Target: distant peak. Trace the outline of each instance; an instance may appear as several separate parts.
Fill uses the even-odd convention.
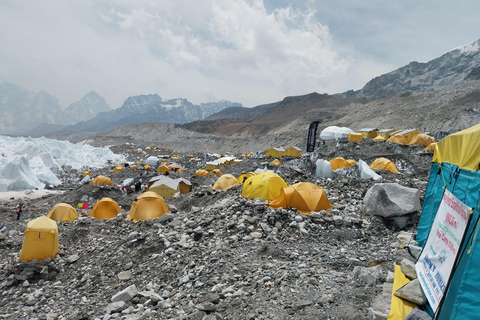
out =
[[[480,49],[480,39],[475,41],[474,41],[465,45],[458,47],[452,50],[453,51],[460,50],[461,53],[474,53],[479,51]]]

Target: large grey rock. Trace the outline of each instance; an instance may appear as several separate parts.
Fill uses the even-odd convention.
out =
[[[367,192],[364,198],[364,203],[367,214],[376,215],[384,217],[399,216],[421,210],[420,197],[420,190],[413,188],[404,187],[396,183],[378,183],[371,187]]]
[[[107,305],[107,310],[106,310],[108,314],[112,313],[113,312],[119,312],[125,309],[126,305],[127,304],[123,301],[117,301],[119,302],[114,302]]]
[[[400,264],[401,270],[404,275],[409,279],[416,279],[417,277],[417,275],[415,265],[412,260],[407,259],[403,259]]]
[[[111,301],[114,302],[125,301],[123,302],[129,301],[134,298],[138,291],[135,285],[132,285],[112,296]]]
[[[430,320],[432,319],[430,315],[424,311],[421,310],[417,308],[415,308],[410,312],[404,320]]]
[[[415,279],[410,282],[396,291],[394,295],[400,298],[407,300],[416,304],[420,306],[424,305],[426,302],[426,297],[421,287],[420,283],[418,279]]]

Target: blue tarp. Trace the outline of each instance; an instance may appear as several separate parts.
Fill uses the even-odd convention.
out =
[[[457,166],[447,163],[433,163],[425,195],[422,213],[419,223],[416,240],[423,246],[426,241],[442,198],[445,187],[460,200],[470,207],[475,208],[468,227],[464,241],[459,252],[459,261],[454,271],[442,305],[438,315],[438,319],[480,319],[480,299],[479,295],[480,281],[480,235],[476,236],[478,226],[479,212],[478,203],[480,199],[480,172],[461,169]]]

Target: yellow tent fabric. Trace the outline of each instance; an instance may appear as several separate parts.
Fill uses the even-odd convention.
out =
[[[377,136],[375,137],[383,137],[384,139],[388,139],[391,133],[395,132],[395,129],[382,129],[377,132]]]
[[[49,256],[53,260],[59,249],[58,227],[55,221],[45,216],[40,217],[28,222],[26,228],[19,260],[20,261],[26,260],[31,261],[35,259],[39,260],[43,260]]]
[[[435,142],[433,142],[423,149],[423,151],[428,151],[426,150],[433,151],[434,151],[437,143]]]
[[[297,157],[301,157],[302,155],[302,151],[298,148],[294,147],[290,147],[285,149],[285,156]]]
[[[149,165],[144,165],[143,168],[145,170],[152,170],[152,167]]]
[[[422,145],[427,146],[435,142],[435,139],[432,137],[428,135],[424,134],[416,134],[412,139],[409,144],[412,145]]]
[[[218,169],[223,165],[219,164],[206,164],[205,169],[208,170],[213,170]]]
[[[92,182],[92,184],[99,185],[114,185],[110,178],[106,177],[102,175],[98,175]]]
[[[451,164],[458,165],[461,169],[465,169],[474,171],[478,170],[480,157],[480,124],[478,124],[469,128],[449,135],[437,143],[433,157],[433,161],[439,163],[446,162]]]
[[[281,207],[284,208],[292,207],[297,209],[301,214],[310,215],[311,211],[318,211],[333,208],[328,199],[323,189],[323,188],[309,182],[301,182],[282,189],[278,197],[271,201],[270,207],[275,208]]]
[[[98,220],[105,219],[110,219],[116,217],[121,211],[116,201],[110,198],[106,197],[100,200],[96,203],[91,211],[90,216],[93,217]]]
[[[113,171],[114,172],[116,172],[124,169],[126,167],[120,166],[118,166],[114,168]]]
[[[210,173],[206,170],[198,169],[200,170],[196,170],[194,174],[195,175],[200,175],[208,178],[209,176],[210,178]]]
[[[350,132],[348,136],[348,141],[353,142],[355,142],[360,143],[362,140],[362,134],[360,133],[356,133]]]
[[[270,148],[265,151],[265,156],[267,157],[271,157],[280,158],[285,155],[285,150],[282,148]]]
[[[259,174],[255,172],[247,172],[249,173],[244,173],[240,175],[237,179],[238,182],[243,184],[244,180],[249,178],[254,175],[255,175]]]
[[[282,163],[277,159],[274,160],[270,162],[271,165],[280,166]]]
[[[403,145],[407,143],[407,139],[402,135],[397,133],[388,139],[387,142],[395,143],[397,144],[401,144]]]
[[[288,186],[284,180],[279,176],[272,172],[264,172],[257,175],[251,177],[246,180],[243,185],[242,196],[246,198],[253,199],[260,198],[263,200],[268,200],[270,201],[276,198],[280,193],[282,189]]]
[[[135,222],[142,220],[154,219],[160,217],[164,214],[169,212],[168,208],[163,198],[154,192],[148,191],[139,196],[132,204],[127,219],[131,219]]]
[[[404,320],[411,311],[417,307],[414,303],[405,300],[395,296],[394,293],[399,289],[411,281],[403,274],[399,265],[395,265],[395,269],[393,286],[392,293],[390,312],[387,320]]]
[[[386,140],[383,136],[378,135],[378,136],[373,139],[373,141],[378,142],[382,142]]]
[[[152,192],[154,192],[161,196],[165,198],[169,198],[169,199],[173,197],[177,191],[178,184],[174,189],[173,185],[169,185],[165,184],[165,181],[161,181],[153,184],[148,190]]]
[[[78,219],[78,214],[75,208],[69,204],[65,203],[58,203],[48,212],[47,217],[56,221],[72,221]]]
[[[398,133],[402,135],[403,135],[407,141],[407,143],[410,143],[413,138],[417,135],[422,133],[421,131],[414,129],[407,129],[409,130],[405,130]]]
[[[183,194],[185,194],[190,193],[192,186],[188,184],[183,181],[180,181],[178,185],[178,191],[179,191]]]
[[[90,176],[91,175],[90,171],[84,171],[83,177],[84,175],[84,177],[88,175]]]
[[[169,167],[165,165],[162,165],[157,168],[157,172],[162,173],[169,171],[170,171]]]
[[[336,170],[341,168],[345,168],[353,166],[356,162],[353,160],[345,160],[345,159],[341,157],[338,157],[328,161],[331,163],[331,168],[332,170]]]
[[[225,191],[232,187],[240,184],[234,176],[230,174],[225,174],[220,177],[215,183],[212,188],[215,190],[221,190]]]
[[[138,168],[138,166],[136,165],[131,165],[130,168],[134,170],[137,170]]]
[[[399,173],[399,172],[394,162],[386,158],[381,157],[383,158],[378,158],[373,161],[370,166],[370,168],[380,170],[391,171],[389,172]]]

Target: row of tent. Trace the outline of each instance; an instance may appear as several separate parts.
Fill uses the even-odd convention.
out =
[[[268,157],[280,158],[283,156],[297,157],[301,157],[302,156],[302,152],[300,148],[296,147],[292,147],[286,148],[278,147],[276,148],[270,148],[265,151],[265,156]]]
[[[375,128],[364,128],[357,131],[356,132],[349,128],[345,127],[329,126],[324,129],[320,134],[320,138],[324,140],[335,140],[347,137],[348,141],[360,143],[363,138],[371,138],[376,142],[386,141],[399,144],[422,145],[428,146],[436,141],[434,138],[416,129],[399,130],[391,129],[385,129],[379,130]]]
[[[395,173],[400,173],[394,162],[384,157],[381,157],[374,160],[370,165],[370,169],[389,171]],[[330,160],[329,161],[331,165],[331,170],[334,171],[334,170],[346,168],[354,166],[356,163],[356,161],[351,159],[345,159],[342,157],[338,157]]]
[[[59,242],[57,221],[67,222],[78,219],[78,214],[75,208],[69,204],[59,203],[52,208],[46,216],[39,217],[28,222],[26,228],[19,261],[27,260],[31,261],[35,259],[39,260],[43,260],[49,256],[53,260],[59,249]],[[169,211],[164,199],[156,193],[148,191],[142,194],[133,201],[127,219],[137,222],[137,221],[158,218]],[[95,205],[91,211],[90,216],[98,220],[103,219],[110,219],[116,217],[121,211],[117,203],[112,198],[101,198]]]

